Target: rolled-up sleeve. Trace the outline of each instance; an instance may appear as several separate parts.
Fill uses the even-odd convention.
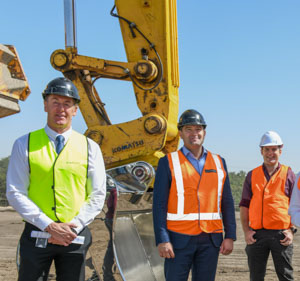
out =
[[[250,171],[247,175],[244,182],[243,187],[242,193],[241,200],[239,204],[239,207],[244,207],[249,208],[251,199],[252,199],[253,194],[252,192],[251,183],[252,171]]]
[[[287,197],[291,198],[293,190],[295,183],[296,177],[294,173],[290,167],[289,168],[287,174],[287,178],[285,188],[285,192],[286,196],[289,196]]]

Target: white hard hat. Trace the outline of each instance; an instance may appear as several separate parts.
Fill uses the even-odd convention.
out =
[[[283,143],[280,137],[276,132],[272,131],[267,131],[262,137],[260,143],[260,147],[269,146],[279,146],[283,145]]]

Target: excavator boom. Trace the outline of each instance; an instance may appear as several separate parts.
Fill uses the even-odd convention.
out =
[[[78,54],[76,43],[71,40],[66,42],[65,50],[60,49],[53,52],[51,59],[52,66],[74,82],[78,89],[81,97],[80,109],[88,127],[86,135],[95,140],[101,147],[107,169],[136,161],[146,161],[156,167],[158,159],[166,153],[177,149],[179,139],[177,128],[179,75],[178,64],[176,6],[176,0],[151,1],[147,0],[140,1],[134,0],[117,0],[110,14],[119,19],[128,62],[121,62],[85,56]],[[100,78],[118,79],[132,82],[137,105],[141,113],[141,117],[135,120],[112,125],[97,91],[94,86],[94,82]],[[74,1],[65,1],[68,17],[74,17]],[[71,27],[67,26],[68,33],[65,38],[75,38],[75,26]],[[67,18],[66,23],[74,24],[75,20]]]
[[[164,155],[177,149],[179,143],[178,128],[177,130],[179,73],[178,65],[177,27],[176,0],[117,0],[109,13],[119,21],[126,53],[127,61],[123,62],[86,56],[78,53],[76,31],[75,0],[64,0],[65,12],[66,47],[53,52],[50,59],[52,66],[60,71],[76,85],[81,99],[79,106],[88,128],[85,134],[100,145],[107,170],[107,179],[108,199],[104,210],[91,226],[94,241],[90,249],[94,267],[100,280],[153,281],[163,280],[163,259],[159,256],[155,245],[152,221],[152,187],[158,160]],[[98,78],[128,81],[132,83],[137,105],[141,114],[139,118],[117,124],[112,124],[101,99],[95,87]],[[114,265],[118,265],[118,270],[114,269]]]

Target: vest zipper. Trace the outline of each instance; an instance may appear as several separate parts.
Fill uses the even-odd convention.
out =
[[[200,214],[201,212],[200,207],[200,203],[199,192],[200,184],[202,176],[200,174],[200,177],[197,188],[197,192],[198,206],[198,224],[199,228],[201,228],[200,225]]]
[[[263,217],[264,205],[264,196],[265,190],[268,184],[268,181],[264,187],[262,197],[262,215],[261,213],[262,217],[261,218],[262,228],[264,228],[263,219],[264,215]]]
[[[262,228],[264,228],[263,225],[263,205],[264,199],[263,201],[264,197],[265,189],[270,181],[271,181],[273,176],[276,174],[277,174],[278,170],[277,172],[271,175],[265,186],[263,191],[262,204]]]
[[[57,159],[60,156],[58,155],[55,160],[53,166],[53,183],[52,187],[53,191],[54,203],[54,211],[55,217],[56,217],[58,222],[61,222],[57,215],[56,210],[56,203],[55,188],[55,166]]]

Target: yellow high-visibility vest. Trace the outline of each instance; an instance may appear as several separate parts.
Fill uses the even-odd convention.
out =
[[[65,222],[69,222],[76,216],[87,197],[86,187],[87,183],[88,159],[88,143],[86,137],[74,131],[72,133],[68,141],[58,156],[43,128],[29,134],[29,154],[30,180],[28,195],[31,200],[50,218],[55,221]]]

